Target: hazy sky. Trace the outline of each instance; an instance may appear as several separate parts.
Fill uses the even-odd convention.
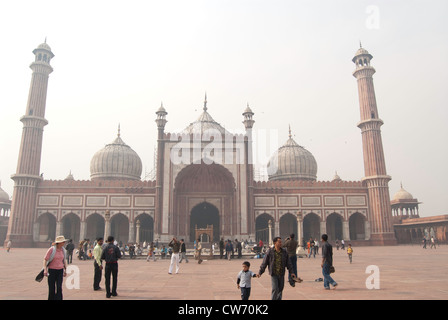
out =
[[[374,77],[379,116],[384,122],[382,133],[387,170],[392,179],[389,185],[391,199],[401,185],[421,202],[420,216],[447,214],[446,183],[448,177],[447,124],[448,24],[446,17],[448,2],[400,0],[391,1],[207,0],[78,1],[74,2],[41,0],[37,1],[0,1],[1,56],[0,89],[0,148],[2,155],[0,162],[1,187],[12,196],[13,182],[9,177],[15,173],[22,130],[20,118],[25,112],[31,76],[29,66],[35,58],[31,51],[46,39],[55,55],[51,63],[55,71],[50,75],[45,118],[50,122],[44,129],[41,171],[46,179],[63,180],[71,170],[76,180],[90,180],[90,161],[94,153],[115,139],[119,123],[122,139],[140,155],[145,172],[152,171],[156,135],[155,112],[162,102],[168,113],[166,131],[178,133],[201,114],[205,91],[208,97],[208,112],[230,132],[243,131],[242,114],[248,102],[254,112],[255,130],[278,133],[280,146],[288,139],[288,124],[297,142],[313,154],[318,164],[318,180],[331,180],[336,170],[343,180],[360,180],[364,175],[361,132],[357,125],[360,119],[357,84],[352,74],[354,66],[351,60],[359,47],[359,41],[373,56],[372,64],[377,72]]]

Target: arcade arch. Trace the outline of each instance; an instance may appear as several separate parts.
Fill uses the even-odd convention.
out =
[[[269,222],[270,220],[273,228],[274,224],[274,219],[267,213],[263,213],[257,217],[255,221],[256,241],[258,242],[261,240],[265,243],[267,244],[269,240]]]
[[[320,216],[312,212],[313,213],[310,213],[306,214],[303,220],[303,241],[305,242],[309,240],[311,238],[316,239],[320,239]]]
[[[122,241],[123,243],[127,243],[129,240],[129,221],[127,217],[123,214],[121,213],[117,213],[112,216],[110,221],[111,231],[110,235],[112,235],[118,242]]]
[[[64,216],[61,221],[62,225],[62,233],[66,239],[72,239],[74,243],[78,243],[80,239],[79,240],[80,234],[80,218],[75,214],[71,212],[65,215]]]
[[[328,239],[332,241],[337,240],[342,240],[343,238],[343,227],[342,218],[338,213],[334,212],[327,216],[326,223],[326,230],[328,237]]]
[[[357,212],[353,214],[352,214],[349,219],[349,230],[350,240],[364,240],[366,236],[365,231],[365,224],[366,218],[361,213]]]
[[[292,234],[295,234],[296,238],[297,236],[297,220],[296,216],[291,213],[287,213],[283,215],[282,215],[279,222],[280,230],[280,235],[279,235],[283,240],[287,238]]]
[[[38,221],[38,231],[37,233],[38,241],[44,242],[47,241],[51,241],[55,239],[56,235],[56,219],[54,215],[48,212],[47,212],[38,217],[37,223]]]
[[[96,213],[89,215],[86,220],[86,238],[91,240],[99,238],[104,236],[105,226],[105,222],[103,216],[97,213]]]
[[[145,242],[149,243],[153,241],[154,239],[154,220],[150,215],[146,213],[141,213],[143,214],[138,215],[135,220],[137,221],[138,220],[140,224],[139,231],[139,236],[138,238],[141,243]]]

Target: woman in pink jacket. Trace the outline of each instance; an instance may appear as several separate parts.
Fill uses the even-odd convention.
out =
[[[48,283],[49,289],[48,300],[63,300],[62,291],[62,287],[63,279],[66,275],[66,252],[64,247],[66,240],[64,236],[58,236],[55,241],[52,245],[48,250],[44,258],[43,264],[44,268],[44,276],[48,276]]]

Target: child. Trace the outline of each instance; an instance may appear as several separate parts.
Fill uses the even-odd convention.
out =
[[[257,276],[256,274],[249,270],[250,266],[250,262],[246,261],[242,263],[242,269],[239,273],[237,277],[237,288],[242,290],[241,291],[241,296],[242,300],[249,300],[250,293],[251,287],[251,278]]]
[[[347,253],[349,258],[350,263],[352,263],[352,258],[353,248],[352,250],[351,244],[349,244],[347,249]]]

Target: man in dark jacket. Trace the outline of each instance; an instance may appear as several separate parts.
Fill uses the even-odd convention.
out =
[[[114,236],[109,236],[107,240],[108,244],[103,250],[101,258],[103,260],[106,262],[105,267],[105,275],[106,297],[109,298],[112,296],[117,296],[118,269],[118,261],[121,257],[121,253],[118,247],[114,245]],[[111,274],[113,280],[112,287],[111,291],[110,284],[110,280]]]
[[[75,247],[71,238],[66,246],[67,256],[67,264],[71,264],[72,262],[73,252]]]
[[[275,246],[269,248],[265,256],[261,265],[257,276],[260,277],[264,272],[267,266],[271,277],[271,283],[272,287],[271,300],[282,300],[282,293],[284,286],[285,268],[287,268],[293,278],[297,276],[293,273],[293,268],[287,252],[282,246],[282,241],[280,237],[275,237],[273,241]]]
[[[283,246],[286,250],[288,254],[289,260],[290,260],[292,265],[293,273],[297,275],[297,256],[296,251],[298,246],[298,242],[293,238],[295,238],[295,234],[291,234],[289,238],[287,238]],[[290,271],[288,278],[289,284],[293,287],[295,286],[295,282]]]
[[[225,247],[224,240],[222,237],[219,243],[220,255],[220,259],[222,259],[224,255],[224,249]]]
[[[233,254],[233,246],[230,239],[228,239],[228,240],[225,247],[227,259],[230,261]]]

